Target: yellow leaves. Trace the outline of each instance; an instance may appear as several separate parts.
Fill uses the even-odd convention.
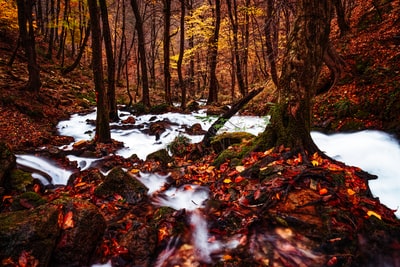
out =
[[[136,174],[140,172],[140,170],[138,169],[133,169],[129,171],[131,174]]]
[[[228,184],[232,183],[232,180],[228,178],[227,178],[223,180],[223,183]]]
[[[321,156],[317,153],[319,152],[315,152],[312,156],[311,158],[311,162],[314,167],[322,165],[323,161],[322,157],[319,157]]]
[[[379,219],[379,220],[383,220],[381,218],[381,215],[380,215],[375,212],[371,210],[369,210],[368,209],[367,214],[369,217],[373,216]]]

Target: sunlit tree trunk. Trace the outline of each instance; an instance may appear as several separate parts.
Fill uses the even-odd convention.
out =
[[[311,120],[311,107],[313,98],[315,94],[317,82],[323,62],[323,58],[329,43],[330,24],[333,5],[333,0],[322,1],[318,0],[301,0],[297,2],[297,8],[295,22],[286,45],[287,49],[283,61],[282,71],[278,85],[278,102],[275,106],[272,113],[271,123],[267,126],[261,138],[261,142],[265,148],[282,145],[286,147],[290,147],[296,150],[307,151],[311,153],[319,151],[312,139],[310,134]]]
[[[105,88],[104,83],[102,56],[102,48],[100,20],[100,13],[97,4],[97,0],[87,0],[89,9],[92,32],[92,60],[93,74],[95,86],[97,105],[96,130],[94,141],[102,143],[107,143],[111,142],[111,137],[109,123],[109,118],[107,96]]]
[[[218,52],[219,32],[221,20],[221,13],[220,0],[215,0],[215,5],[214,10],[215,20],[214,31],[212,36],[209,41],[209,50],[208,55],[209,59],[208,64],[209,62],[209,91],[208,95],[207,104],[211,104],[217,102],[218,102],[218,82],[216,72]]]
[[[37,63],[36,58],[35,41],[34,28],[32,14],[33,3],[32,0],[17,0],[18,14],[18,19],[20,39],[23,48],[24,48],[26,59],[27,57],[28,73],[29,77],[27,85],[27,89],[31,91],[38,92],[41,86],[39,65]]]

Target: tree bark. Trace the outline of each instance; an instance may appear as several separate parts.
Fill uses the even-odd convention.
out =
[[[99,10],[97,4],[97,0],[87,0],[90,17],[92,32],[92,57],[93,73],[95,86],[97,105],[96,130],[94,141],[101,143],[111,143],[111,137],[109,123],[108,105],[106,92],[103,79],[102,47],[101,34],[100,19],[100,15]]]
[[[148,76],[146,56],[145,40],[143,28],[143,23],[139,8],[137,1],[138,0],[131,0],[131,4],[136,21],[135,25],[138,36],[138,50],[140,59],[140,63],[142,75],[141,79],[142,81],[142,102],[145,106],[150,107],[149,85],[148,80]]]
[[[243,97],[247,94],[247,89],[245,85],[242,69],[241,59],[239,54],[238,33],[238,27],[237,8],[237,4],[236,0],[231,0],[227,0],[228,13],[230,21],[232,26],[233,36],[233,44],[234,48],[233,50],[236,66],[235,70],[236,76],[238,82],[239,90],[239,91]],[[233,2],[233,9],[232,11],[232,6],[231,1]]]
[[[218,82],[216,73],[217,61],[218,51],[219,33],[221,18],[221,13],[220,0],[215,0],[215,4],[214,11],[215,19],[214,32],[212,36],[209,41],[209,92],[208,97],[207,104],[211,104],[217,102],[218,102]]]
[[[32,0],[17,0],[18,14],[18,21],[20,33],[20,37],[21,43],[24,49],[27,60],[27,64],[28,72],[29,76],[27,86],[26,86],[29,91],[38,92],[41,86],[40,75],[40,69],[38,64],[36,60],[35,39],[33,22],[32,11],[33,4]]]
[[[163,0],[164,26],[163,46],[164,58],[164,82],[165,96],[165,100],[168,105],[172,105],[171,86],[170,62],[170,35],[171,13],[171,0]]]
[[[90,20],[87,26],[84,38],[78,54],[75,60],[71,65],[67,67],[62,70],[62,74],[65,75],[70,72],[74,70],[79,64],[80,62],[86,47],[90,34],[91,29],[90,24]]]
[[[186,107],[186,85],[184,82],[182,70],[182,65],[184,53],[185,35],[185,12],[186,8],[185,0],[180,0],[181,6],[180,30],[180,32],[179,54],[177,64],[177,68],[179,83],[181,90],[181,107],[183,111]]]
[[[292,149],[312,153],[319,151],[312,139],[310,134],[311,122],[311,102],[316,93],[316,87],[323,61],[324,55],[329,43],[330,24],[333,5],[333,0],[322,1],[318,0],[301,0],[297,2],[297,11],[295,21],[287,43],[287,49],[283,61],[282,73],[278,85],[278,102],[273,109],[271,121],[262,135],[260,144],[266,148],[283,145]]]
[[[110,121],[118,121],[118,115],[116,99],[115,92],[115,60],[113,52],[112,41],[109,23],[108,18],[108,13],[106,0],[100,0],[99,2],[100,6],[102,23],[103,35],[105,46],[107,62],[107,82],[108,80],[107,94],[109,117]]]

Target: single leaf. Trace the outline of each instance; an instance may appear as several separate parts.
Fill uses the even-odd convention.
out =
[[[355,191],[349,188],[348,190],[347,188],[347,191],[348,195],[352,196],[353,195],[356,193]]]
[[[72,211],[68,211],[66,215],[64,217],[62,228],[62,229],[66,230],[67,229],[73,228],[74,226],[73,216],[73,212]]]
[[[240,172],[239,173],[245,170],[245,167],[243,166],[237,166],[235,167],[236,171]]]
[[[327,188],[322,188],[319,190],[319,194],[322,195],[324,195],[328,193],[328,192]]]
[[[244,178],[241,176],[237,176],[235,179],[235,183],[239,183],[245,179],[246,178]]]
[[[232,180],[228,178],[224,179],[223,182],[227,184],[232,183]]]
[[[368,210],[367,214],[370,218],[370,216],[374,216],[380,220],[381,220],[381,215],[380,215],[373,211],[369,210]]]

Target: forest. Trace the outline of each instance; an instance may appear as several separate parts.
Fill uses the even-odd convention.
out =
[[[400,225],[395,209],[387,207],[371,191],[369,183],[381,177],[329,155],[317,142],[312,132],[333,133],[351,133],[369,130],[386,132],[397,147],[400,134],[400,2],[395,0],[281,0],[35,0],[0,0],[0,266],[380,266],[400,266]],[[232,132],[220,133],[232,118],[247,120],[254,131],[257,118],[262,118],[261,130],[254,134],[239,126]]]

